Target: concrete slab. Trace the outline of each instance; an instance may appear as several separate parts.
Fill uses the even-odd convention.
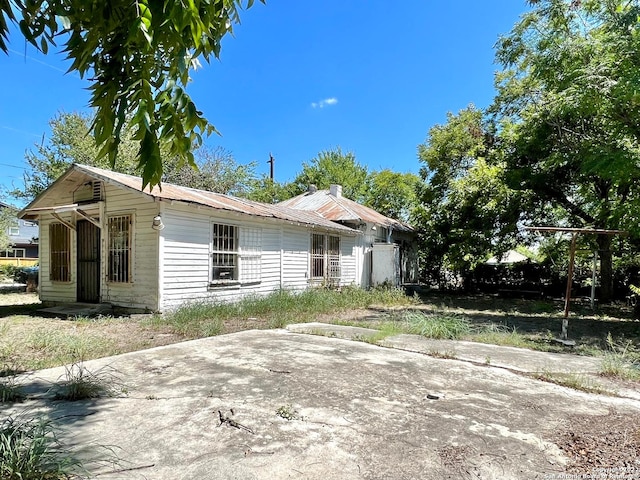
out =
[[[129,391],[127,396],[78,402],[50,401],[47,387],[65,372],[62,368],[39,371],[25,379],[36,398],[2,413],[40,410],[66,428],[62,439],[87,453],[94,456],[98,445],[110,446],[119,459],[118,466],[90,465],[92,472],[105,479],[355,479],[442,479],[447,478],[520,479],[547,478],[564,472],[565,457],[553,441],[554,432],[572,414],[605,415],[612,409],[632,415],[640,414],[640,402],[583,393],[521,376],[509,370],[322,336],[298,334],[285,330],[250,331],[198,340],[87,362],[86,368],[116,374]]]
[[[63,304],[37,310],[39,312],[48,315],[56,316],[64,318],[75,317],[91,317],[101,315],[113,314],[113,306],[110,304],[75,303],[74,303]]]

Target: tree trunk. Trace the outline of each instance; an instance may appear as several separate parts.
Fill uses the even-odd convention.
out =
[[[599,249],[601,285],[599,303],[610,303],[613,297],[613,277],[612,254],[611,249],[612,239],[612,235],[599,235],[597,238],[597,242]]]

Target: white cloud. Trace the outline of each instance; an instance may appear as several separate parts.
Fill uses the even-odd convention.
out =
[[[334,105],[338,103],[338,99],[334,97],[330,97],[319,101],[320,102],[312,102],[311,105],[312,108],[324,108],[325,106]]]

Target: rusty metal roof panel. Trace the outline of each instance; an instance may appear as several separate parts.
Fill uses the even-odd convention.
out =
[[[414,231],[413,227],[403,222],[387,217],[372,209],[344,197],[337,197],[331,194],[329,190],[319,190],[315,192],[307,192],[277,204],[293,208],[317,212],[324,217],[332,221],[366,222],[403,231],[409,232]]]
[[[162,200],[185,202],[217,209],[255,216],[278,219],[284,221],[335,230],[358,235],[358,231],[339,224],[315,212],[293,209],[283,205],[271,205],[222,194],[180,186],[164,182],[161,187],[147,188],[142,191],[142,178],[84,165],[74,165],[74,168],[81,172],[94,176],[104,181],[122,185],[131,189]]]

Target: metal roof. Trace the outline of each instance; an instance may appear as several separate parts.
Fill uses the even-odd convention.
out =
[[[299,209],[316,212],[321,215],[326,219],[338,222],[365,222],[401,231],[411,232],[415,231],[413,227],[403,222],[387,217],[372,209],[347,198],[340,196],[335,196],[328,190],[318,190],[314,192],[307,192],[279,203],[277,205],[283,206],[295,209]]]
[[[283,205],[274,205],[257,202],[222,194],[165,183],[160,187],[142,189],[142,178],[90,166],[75,164],[56,182],[64,180],[76,172],[101,180],[106,183],[136,191],[159,200],[176,201],[232,212],[258,217],[277,219],[289,223],[318,227],[355,235],[361,232],[332,221],[315,212],[294,209]],[[42,194],[20,213],[21,218],[37,212],[39,203],[42,203]]]

